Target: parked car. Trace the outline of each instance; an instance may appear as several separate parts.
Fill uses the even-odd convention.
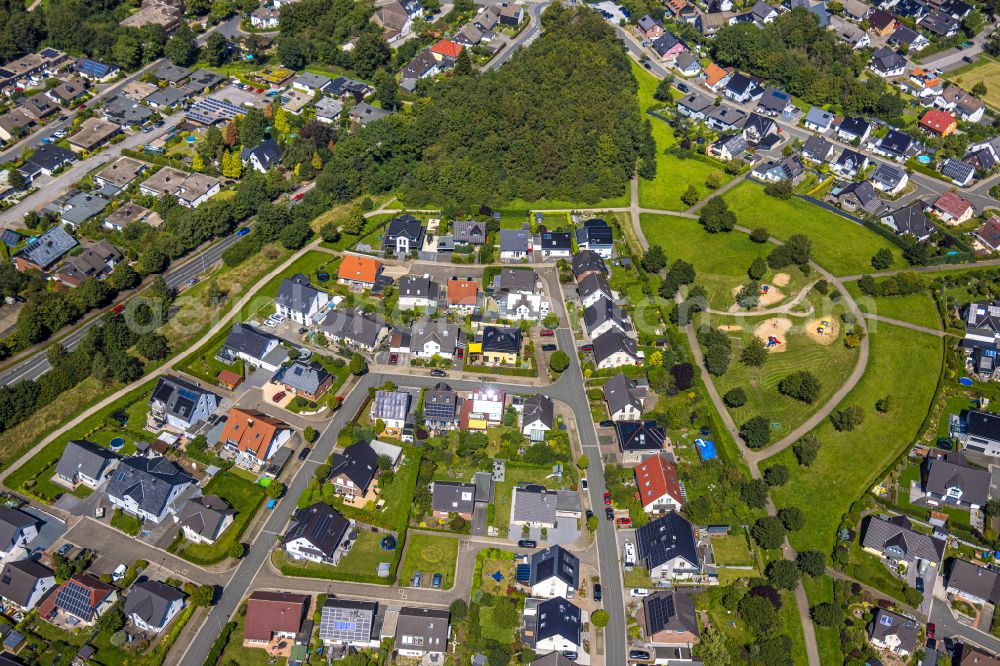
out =
[[[631,525],[631,521],[630,517],[619,517],[616,522],[620,526],[629,526]]]
[[[458,360],[462,360],[464,355],[464,349],[460,348],[457,349],[457,353],[456,355]]]
[[[595,516],[594,515],[593,511],[588,509],[585,513],[585,517],[588,521],[591,517]]]
[[[598,583],[593,584],[593,597],[595,601],[602,601],[602,586]]]
[[[187,286],[192,286],[196,285],[199,281],[200,280],[196,277],[191,277],[187,282]]]
[[[125,307],[125,305],[121,303],[119,304],[118,304],[112,308],[112,312],[116,314],[119,314],[124,311]]]
[[[396,365],[398,361],[398,354],[396,353],[391,353],[388,361],[390,365]]]
[[[153,126],[159,128],[159,127],[163,127],[165,125],[165,121],[161,120],[159,120],[155,122]]]
[[[284,391],[279,391],[272,396],[272,401],[276,403],[280,402],[281,400],[285,398],[286,394]]]
[[[59,117],[57,121],[60,122],[64,122],[68,120],[69,118],[69,116],[67,115],[63,115]]]
[[[246,226],[244,226],[236,231],[234,235],[239,236],[243,236],[249,233],[250,233],[250,228]]]
[[[554,331],[551,329],[542,329],[539,334],[542,337],[550,337],[554,336]]]
[[[59,555],[64,556],[75,546],[71,543],[67,542],[60,547],[57,551]]]
[[[311,447],[306,447],[301,449],[298,455],[298,459],[301,461],[305,461],[308,457],[311,451]]]
[[[603,420],[599,422],[599,427],[614,427],[614,421],[612,420]]]
[[[643,650],[631,650],[629,653],[629,658],[637,660],[646,660],[650,659],[650,652]]]
[[[431,377],[447,377],[447,373],[443,370],[439,369],[432,369],[430,373]]]
[[[422,574],[420,571],[414,573],[411,583],[412,587],[418,588],[421,586]]]
[[[922,577],[918,575],[915,581],[915,587],[918,592],[923,593],[924,591],[924,581]]]
[[[534,540],[524,539],[519,540],[517,545],[522,548],[535,548],[537,544]]]
[[[610,507],[606,507],[605,510],[606,519],[609,520],[613,520],[614,518],[614,512],[612,508]]]
[[[610,506],[612,502],[611,497],[609,492],[605,491],[603,494],[603,499],[604,503],[606,506]]]
[[[929,639],[935,637],[935,633],[936,627],[935,623],[927,623],[926,628],[926,634]]]
[[[689,93],[690,91],[688,86],[684,83],[680,83],[676,86],[680,92]]]
[[[578,658],[578,654],[576,651],[568,650],[561,652],[563,656],[571,661],[576,661]],[[610,13],[608,17],[610,19]]]
[[[442,582],[442,577],[440,573],[435,573],[432,580],[432,587],[435,589],[440,589]]]
[[[584,490],[588,489],[588,481],[586,477],[581,478],[581,485]]]
[[[630,591],[630,595],[634,598],[642,598],[649,595],[650,593],[649,589],[645,588],[632,588]]]
[[[145,133],[149,133],[153,131],[154,127],[150,125],[151,126],[146,126],[142,128],[142,132]]]
[[[585,344],[580,347],[581,351],[588,352],[592,352],[593,350],[593,345],[591,344]]]
[[[553,344],[543,344],[541,348],[543,352],[553,352],[557,350],[557,345]]]
[[[54,132],[52,136],[56,139],[60,139],[64,138],[67,134],[68,133],[64,130],[59,130],[55,132]]]
[[[292,197],[293,202],[294,201],[299,201],[305,196],[305,192],[300,192],[296,194]]]

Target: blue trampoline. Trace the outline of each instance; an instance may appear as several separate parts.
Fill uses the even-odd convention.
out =
[[[700,458],[703,462],[708,460],[715,459],[717,455],[716,449],[713,441],[699,438],[694,441]]]
[[[494,572],[491,576],[497,583],[501,582],[504,578],[503,574],[498,570],[498,571]]]

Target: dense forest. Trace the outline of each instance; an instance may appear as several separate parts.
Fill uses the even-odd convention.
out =
[[[345,201],[364,192],[376,193],[402,189],[408,204],[476,205],[501,203],[518,197],[526,199],[551,198],[590,202],[624,193],[640,153],[649,150],[652,140],[641,120],[636,97],[637,85],[628,60],[612,29],[593,10],[568,8],[555,4],[543,14],[544,33],[532,46],[520,50],[499,71],[454,76],[432,86],[428,97],[419,100],[408,114],[396,114],[340,141],[318,180],[319,189]]]
[[[392,53],[382,38],[382,29],[369,20],[374,10],[371,3],[352,0],[302,0],[282,7],[280,35],[277,41],[279,61],[285,66],[298,69],[313,61],[331,64],[354,70],[363,76],[370,77],[378,69],[390,65]],[[357,38],[353,51],[345,51],[341,48],[347,41]]]

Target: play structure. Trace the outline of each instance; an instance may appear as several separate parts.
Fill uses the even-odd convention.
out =
[[[764,284],[766,285],[761,285],[760,289],[760,293],[765,295],[769,292],[770,288],[769,285]]]
[[[831,326],[831,322],[828,320],[822,320],[820,324],[816,329],[817,335],[825,335],[827,331]]]
[[[768,336],[766,344],[767,347],[770,348],[781,344],[781,341],[777,338],[773,336]]]

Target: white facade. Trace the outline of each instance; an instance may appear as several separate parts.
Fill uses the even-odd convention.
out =
[[[604,359],[598,364],[598,369],[607,369],[620,367],[628,365],[634,365],[639,361],[624,351],[618,351]]]
[[[519,321],[536,321],[547,316],[550,310],[550,303],[540,294],[524,294],[508,293],[506,304],[506,318]]]
[[[872,180],[872,186],[879,191],[886,192],[891,195],[895,195],[901,192],[906,186],[908,184],[909,176],[904,172],[902,177],[897,185],[893,188],[888,188],[882,183],[876,180]]]
[[[641,416],[641,411],[635,408],[633,404],[629,403],[611,415],[611,420],[616,421],[631,421],[640,420]]]
[[[164,507],[159,516],[140,508],[137,501],[132,496],[124,497],[117,497],[110,494],[107,495],[109,501],[116,508],[120,508],[125,512],[153,522],[158,524],[170,514],[176,513],[177,508],[173,504],[178,497],[190,484],[183,484],[172,488]]]
[[[12,552],[18,548],[24,548],[38,536],[37,526],[33,524],[18,529],[13,535],[10,543],[1,545],[7,550],[0,551],[0,559],[7,557]],[[22,559],[25,555],[18,559]]]
[[[679,500],[673,497],[665,491],[661,496],[644,506],[644,511],[649,514],[668,512],[672,510],[680,511],[683,505]]]
[[[158,626],[150,625],[134,612],[129,618],[135,626],[145,631],[156,633],[161,632],[170,622],[184,607],[184,603],[183,599],[177,599],[172,601],[165,614],[162,624]]]
[[[545,580],[537,582],[531,589],[531,596],[539,598],[548,599],[560,596],[569,599],[575,595],[575,589],[570,586],[567,582],[558,576],[554,575]]]
[[[214,544],[215,540],[208,537],[204,536],[193,530],[189,526],[185,525],[182,528],[185,538],[195,543],[208,544]],[[226,515],[219,530],[220,537],[233,522],[233,515]]]
[[[533,422],[522,424],[522,434],[527,437],[532,441],[539,442],[545,440],[546,434],[550,429],[548,426],[539,419],[535,419]]]
[[[329,301],[329,295],[325,292],[317,290],[315,295],[306,306],[305,309],[293,309],[282,304],[275,302],[275,312],[299,324],[304,326],[312,324],[315,316],[325,309]]]
[[[16,606],[25,612],[35,608],[44,597],[56,584],[53,576],[48,576],[37,580],[28,598],[23,606],[16,601],[4,598],[10,603]]]
[[[655,579],[685,580],[690,578],[701,573],[698,566],[691,563],[682,557],[677,556],[650,570],[650,576]]]

